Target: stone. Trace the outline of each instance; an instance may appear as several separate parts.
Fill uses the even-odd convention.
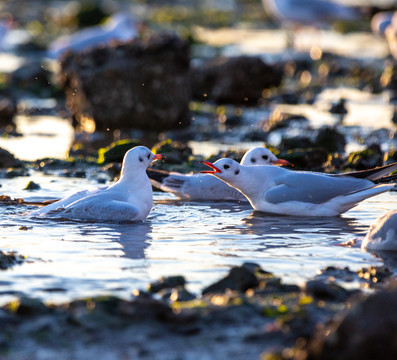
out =
[[[173,276],[161,277],[158,281],[154,282],[149,285],[148,291],[152,293],[156,293],[164,289],[170,288],[174,288],[179,286],[183,286],[186,284],[186,280],[183,276],[177,275],[178,276]]]
[[[104,164],[112,162],[122,162],[125,154],[127,151],[136,146],[140,145],[139,141],[135,139],[128,139],[124,140],[121,140],[113,143],[109,146],[105,148],[100,148],[98,151],[98,164]]]
[[[328,151],[332,153],[337,152],[343,153],[346,145],[346,141],[345,136],[338,131],[334,128],[328,127],[322,127],[318,132],[317,136],[315,140],[315,146],[322,147]]]
[[[168,139],[154,145],[152,149],[153,152],[165,155],[167,163],[180,164],[189,160],[193,153],[191,148],[182,142],[174,141]]]
[[[15,156],[6,150],[2,148],[0,148],[0,168],[6,169],[20,166],[21,164],[19,160],[15,158]]]
[[[334,283],[325,282],[321,280],[309,280],[305,285],[305,292],[310,295],[320,300],[341,301],[346,300],[349,294],[345,289]]]
[[[262,97],[263,90],[270,87],[278,87],[281,83],[283,73],[278,67],[266,64],[258,57],[240,56],[231,58],[223,57],[218,57],[200,66],[196,67],[192,70],[192,94],[194,99],[205,101],[209,100],[221,104],[234,104],[238,105],[251,104],[256,104]]]
[[[379,166],[383,166],[383,154],[379,145],[377,144],[373,144],[364,150],[356,152],[351,153],[348,158],[347,162],[345,166],[347,168],[351,168],[355,170],[364,170],[373,168]]]
[[[40,185],[32,181],[29,181],[25,188],[23,189],[26,190],[36,190],[41,189]]]
[[[332,360],[336,359],[351,360],[371,360],[376,359],[389,360],[393,360],[397,358],[397,314],[395,310],[397,307],[397,289],[381,291],[369,296],[363,301],[351,309],[343,319],[338,321],[318,334],[310,345],[306,360]]]
[[[298,149],[290,150],[287,152],[281,152],[277,157],[287,160],[293,164],[295,169],[316,170],[322,170],[322,167],[325,161],[326,162],[328,158],[328,154],[326,150],[322,148],[310,148],[306,149]]]
[[[17,108],[15,100],[9,97],[0,97],[0,126],[14,125],[13,124],[13,119],[17,112]]]
[[[243,266],[239,267],[232,267],[228,275],[222,279],[202,290],[203,295],[211,293],[224,293],[227,289],[234,290],[241,292],[244,292],[249,289],[258,286],[259,282],[256,276],[252,270],[249,266]]]
[[[51,84],[51,81],[52,74],[49,70],[45,69],[42,63],[33,61],[23,65],[12,73],[11,78],[11,85],[15,88],[25,91],[31,92],[35,94],[46,96],[52,96],[52,88],[48,85]]]
[[[144,39],[136,38],[129,42],[112,44],[106,47],[98,47],[80,54],[68,53],[62,58],[59,79],[65,92],[67,105],[79,125],[84,126],[93,122],[97,130],[129,129],[134,128],[158,132],[169,129],[186,127],[190,123],[189,106],[191,89],[190,80],[190,51],[188,43],[171,34],[156,34]]]

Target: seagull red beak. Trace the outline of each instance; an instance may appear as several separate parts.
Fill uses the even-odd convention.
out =
[[[288,161],[283,159],[278,159],[274,161],[271,161],[272,166],[273,165],[288,166],[294,167],[292,166],[295,166]]]
[[[200,173],[212,174],[217,173],[221,173],[221,170],[219,169],[210,162],[204,161],[199,161],[202,163],[206,165],[212,169],[214,170],[212,171],[200,171]]]
[[[160,154],[155,154],[154,159],[153,157],[153,161],[158,160],[166,159],[166,157],[164,155]]]

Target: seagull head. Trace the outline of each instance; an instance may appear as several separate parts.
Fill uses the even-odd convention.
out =
[[[290,166],[294,166],[286,160],[282,159],[278,159],[270,150],[264,147],[255,147],[247,152],[241,160],[241,164],[246,166],[259,165],[271,165]]]
[[[141,170],[144,174],[146,169],[153,161],[161,159],[165,159],[165,156],[161,154],[153,154],[153,152],[146,147],[142,146],[137,146],[127,151],[124,157],[122,167],[122,175],[128,173],[134,173]]]
[[[241,169],[241,165],[235,161],[227,158],[217,160],[215,163],[205,161],[201,162],[206,165],[213,170],[203,171],[199,173],[209,174],[213,175],[229,183],[229,182],[233,183],[235,179],[239,177]]]

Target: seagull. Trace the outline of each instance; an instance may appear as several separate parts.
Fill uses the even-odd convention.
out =
[[[109,17],[104,24],[87,28],[70,35],[60,37],[51,43],[47,53],[50,58],[58,58],[69,49],[75,52],[83,52],[83,51],[97,46],[106,44],[113,40],[124,41],[129,41],[136,37],[138,34],[136,22],[134,18],[131,14],[119,12]]]
[[[385,36],[385,32],[387,27],[391,24],[394,13],[394,11],[384,11],[376,13],[372,18],[371,21],[371,29],[374,34],[380,36]]]
[[[260,211],[277,214],[301,216],[337,216],[356,206],[359,202],[365,199],[387,191],[393,188],[396,184],[375,184],[379,179],[397,169],[397,163],[369,170],[336,175],[313,172],[294,171],[279,167],[265,165],[249,167],[240,164],[231,159],[223,158],[213,164],[209,162],[202,162],[213,170],[201,172],[210,174],[222,180],[245,195],[254,209]]]
[[[365,250],[378,251],[397,251],[397,210],[391,211],[378,218],[374,224],[370,228],[361,245],[361,248]]]
[[[146,173],[146,169],[152,161],[165,158],[162,154],[154,154],[147,148],[143,146],[138,146],[129,150],[124,156],[120,178],[117,182],[110,186],[93,190],[84,190],[71,195],[61,200],[55,202],[31,213],[32,215],[41,217],[52,216],[82,220],[123,221],[134,221],[145,220],[151,210],[153,202],[153,197],[151,185],[148,177]]]
[[[151,169],[147,170],[151,182],[154,187],[173,194],[179,199],[186,200],[200,201],[215,200],[224,200],[247,201],[244,195],[235,189],[218,179],[209,175],[201,174],[184,174]],[[284,166],[291,165],[288,161],[282,159],[278,159],[271,151],[264,147],[256,147],[246,152],[240,163],[247,166],[256,165],[280,165]]]
[[[316,25],[321,25],[335,21],[346,20],[354,20],[358,18],[359,14],[355,9],[332,1],[322,0],[262,0],[263,6],[276,18],[283,22],[292,23],[297,23],[311,26]]]

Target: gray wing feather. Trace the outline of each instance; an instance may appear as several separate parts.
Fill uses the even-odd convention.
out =
[[[265,192],[265,201],[275,204],[290,201],[297,201],[318,204],[326,202],[335,197],[348,194],[352,192],[358,191],[372,187],[374,185],[371,181],[363,179],[345,178],[339,177],[339,178],[326,175],[305,173],[295,173],[292,177],[284,175],[275,179],[275,186]]]

